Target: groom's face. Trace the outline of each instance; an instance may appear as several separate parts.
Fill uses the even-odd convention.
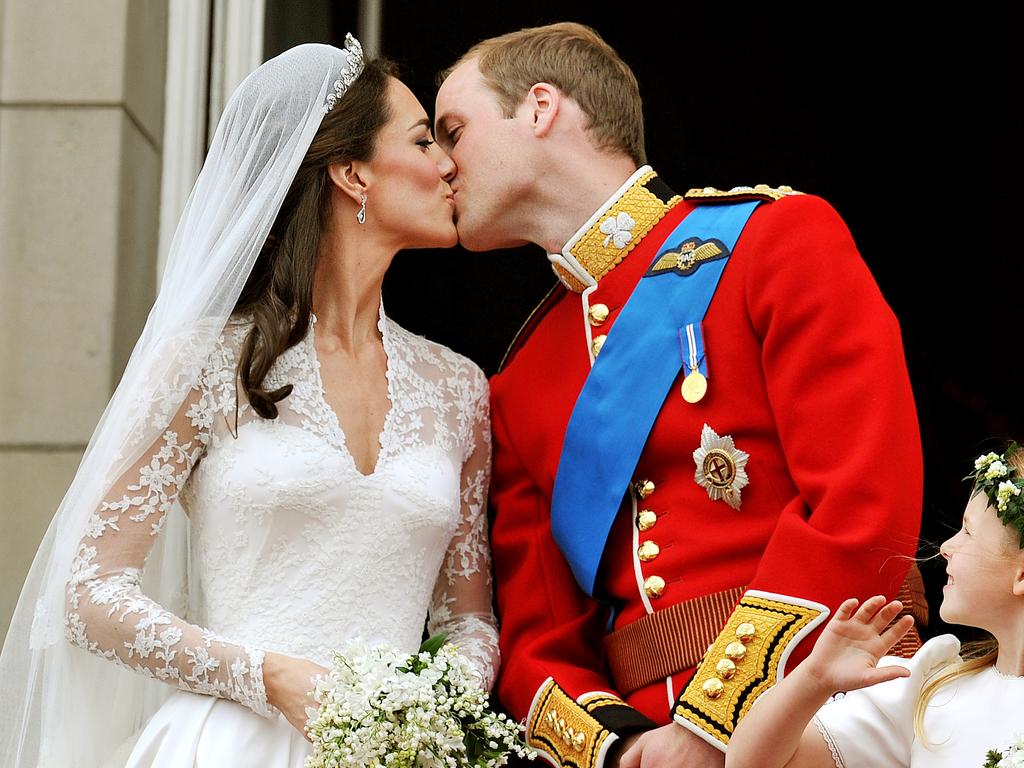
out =
[[[456,67],[439,89],[436,101],[435,136],[457,166],[455,176],[449,181],[454,194],[456,224],[461,245],[472,251],[481,251],[523,244],[524,239],[516,233],[515,204],[530,183],[529,141],[531,132],[519,115],[509,118],[504,116],[494,93],[484,80],[475,62],[471,60]]]

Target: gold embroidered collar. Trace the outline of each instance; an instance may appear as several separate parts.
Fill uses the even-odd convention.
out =
[[[560,254],[548,254],[553,270],[561,282],[570,290],[579,293],[589,287],[594,286],[629,254],[643,238],[682,198],[672,192],[649,166],[645,165],[638,169],[575,234],[566,244]]]

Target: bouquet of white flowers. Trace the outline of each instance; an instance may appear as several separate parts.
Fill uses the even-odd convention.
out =
[[[986,761],[983,768],[1024,768],[1024,736],[1018,736],[1016,740],[1005,751],[991,750],[986,754]]]
[[[318,679],[314,693],[320,709],[305,726],[315,750],[305,763],[305,768],[370,768],[378,766],[401,768],[489,768],[506,764],[509,753],[533,759],[534,754],[521,740],[522,726],[488,708],[488,697],[471,665],[441,634],[425,642],[418,653],[411,656],[388,647],[353,646],[334,654],[334,663],[329,675]]]

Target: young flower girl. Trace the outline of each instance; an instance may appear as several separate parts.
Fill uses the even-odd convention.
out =
[[[728,746],[726,768],[861,768],[893,768],[911,766],[962,768],[1024,765],[1024,638],[1024,450],[1012,443],[1002,456],[991,452],[978,458],[971,476],[974,486],[960,530],[941,546],[948,576],[939,613],[945,621],[985,629],[993,638],[961,657],[959,640],[949,634],[930,639],[910,661],[882,656],[910,627],[912,620],[906,616],[889,627],[902,605],[874,596],[861,604],[854,598],[842,603],[808,658],[770,693],[761,698],[739,725]]]

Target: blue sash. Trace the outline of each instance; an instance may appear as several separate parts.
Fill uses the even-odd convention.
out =
[[[684,362],[680,349],[680,330],[691,324],[699,329],[731,252],[748,219],[760,201],[701,206],[692,211],[669,236],[659,251],[659,257],[690,239],[717,240],[726,248],[723,255],[688,268],[643,276],[611,329],[577,400],[568,425],[553,490],[551,520],[553,534],[583,591],[592,596],[598,568],[612,525],[655,420]]]

